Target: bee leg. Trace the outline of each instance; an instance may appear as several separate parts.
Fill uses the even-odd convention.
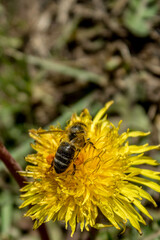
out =
[[[77,153],[75,157],[74,156],[74,160],[72,161],[75,161],[76,160],[80,152],[80,149],[77,149]],[[72,175],[74,175],[76,170],[76,164],[73,162],[73,171]]]
[[[91,144],[94,149],[96,149],[96,148],[92,142],[91,143],[90,138],[87,138],[87,143]]]
[[[55,161],[52,161],[50,167],[49,166],[49,171],[52,171],[53,170],[54,162]]]
[[[76,166],[73,162],[73,170],[72,175],[74,175],[76,170]]]

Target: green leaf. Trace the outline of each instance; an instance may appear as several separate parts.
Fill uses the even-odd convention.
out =
[[[123,17],[123,21],[125,26],[127,27],[130,32],[137,36],[142,37],[146,37],[150,32],[153,20],[153,18],[156,14],[158,10],[158,8],[157,4],[155,0],[130,0],[129,3],[128,7],[125,11]]]
[[[1,195],[1,206],[2,204],[1,213],[1,219],[2,221],[1,226],[1,230],[2,234],[9,234],[10,229],[11,225],[12,215],[12,203],[11,201],[12,197],[9,191],[4,191]]]
[[[128,112],[128,115],[126,116],[128,121],[129,128],[133,130],[137,129],[143,131],[147,131],[151,129],[151,125],[149,119],[142,106],[138,105],[135,105],[132,109],[132,111]]]

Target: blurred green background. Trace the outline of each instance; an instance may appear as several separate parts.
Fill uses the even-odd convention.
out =
[[[79,113],[83,108],[87,107],[93,116],[108,101],[112,98],[115,102],[108,112],[110,120],[116,125],[120,119],[124,120],[120,131],[124,131],[128,128],[134,130],[151,131],[151,135],[147,137],[133,140],[135,144],[142,144],[146,142],[153,144],[160,144],[160,8],[158,1],[150,0],[59,0],[5,0],[0,2],[0,139],[24,170],[26,165],[24,158],[31,151],[28,133],[29,128],[47,127],[51,124],[61,123],[62,128],[73,112]],[[21,202],[19,198],[19,190],[17,184],[9,174],[2,162],[0,162],[0,240],[12,240],[16,239],[23,240],[39,240],[38,232],[32,230],[32,223],[30,219],[23,217],[24,211],[17,209]],[[160,239],[160,210],[143,201],[154,218],[152,222],[144,216],[148,226],[142,226],[143,235],[141,237],[128,223],[126,231],[123,235],[111,228],[100,230],[94,239],[99,240],[134,239],[156,240]],[[71,239],[62,224],[50,222],[47,226],[51,235],[51,240]],[[160,153],[153,151],[149,154],[160,162]],[[148,189],[159,205],[160,204],[159,195]],[[84,234],[77,234],[73,239],[87,239]]]

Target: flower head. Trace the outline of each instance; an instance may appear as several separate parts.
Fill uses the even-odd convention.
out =
[[[147,169],[138,168],[137,165],[146,164],[155,166],[159,164],[150,157],[144,156],[144,152],[154,149],[158,149],[160,146],[149,146],[146,144],[141,146],[129,145],[127,139],[130,137],[145,136],[149,134],[138,131],[129,131],[119,134],[120,122],[116,128],[107,118],[105,114],[107,110],[113,102],[109,101],[98,113],[93,119],[90,115],[87,109],[84,109],[80,115],[73,114],[64,131],[57,127],[51,126],[49,131],[41,129],[35,130],[30,130],[30,136],[36,141],[32,146],[37,152],[26,157],[26,161],[32,164],[26,167],[26,171],[20,173],[33,179],[20,190],[24,193],[20,196],[24,201],[20,208],[28,205],[32,205],[25,216],[29,216],[35,221],[34,228],[38,228],[43,222],[47,222],[51,220],[56,220],[65,221],[67,229],[68,222],[74,234],[77,223],[80,223],[81,232],[84,228],[89,230],[89,226],[97,228],[112,226],[118,229],[125,226],[128,219],[132,226],[141,233],[140,223],[146,223],[135,207],[150,218],[153,219],[146,208],[141,204],[143,197],[157,206],[152,197],[143,189],[143,185],[149,187],[160,193],[160,186],[156,183],[149,179],[160,180],[160,173]],[[74,146],[74,157],[72,156],[66,169],[60,173],[56,173],[55,158],[58,158],[56,154],[58,148],[62,142],[67,142]],[[72,126],[77,124],[82,123],[86,131],[79,131],[77,138],[69,136]],[[102,222],[98,223],[97,218],[100,211],[106,217],[106,223]],[[84,143],[80,145],[76,144],[78,139]],[[58,160],[63,162],[65,156],[61,156]],[[59,155],[63,154],[63,150]]]

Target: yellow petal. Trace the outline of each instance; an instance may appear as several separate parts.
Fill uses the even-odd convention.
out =
[[[77,212],[78,211],[74,210],[72,216],[69,221],[70,227],[71,225],[72,234],[71,232],[71,237],[72,237],[75,231],[76,227],[76,220]]]
[[[75,204],[71,201],[73,200],[71,200],[68,205],[66,211],[65,222],[66,220],[66,229],[67,227],[67,223],[71,218],[75,208]]]
[[[143,198],[147,199],[148,201],[152,202],[155,207],[157,206],[156,202],[154,200],[150,195],[150,194],[141,188],[137,186],[134,186],[138,188],[139,188],[140,196]]]
[[[107,227],[112,227],[114,226],[110,224],[109,226],[109,224],[107,225],[108,224],[96,223],[93,227],[97,229],[101,229]]]
[[[140,156],[136,156],[128,158],[128,160],[131,164],[132,165],[137,165],[146,164],[156,166],[160,164],[155,160],[148,156],[144,156],[142,155]]]
[[[104,108],[101,109],[94,118],[93,120],[93,124],[97,123],[104,115],[108,109],[113,103],[113,101],[110,101],[106,103]]]
[[[138,177],[130,177],[132,178],[128,177],[127,180],[129,181],[138,183],[138,184],[147,186],[154,190],[158,192],[160,192],[160,185],[159,185],[156,183],[149,180]]]
[[[132,132],[128,132],[127,136],[128,134],[128,137],[133,137],[146,136],[150,134],[150,132],[146,132],[146,133],[139,131],[130,131]]]
[[[138,146],[134,145],[128,146],[130,154],[138,153],[142,153],[148,151],[156,149],[160,149],[160,145],[156,146],[148,146],[148,144],[144,144],[146,145]]]
[[[124,211],[124,213],[127,219],[129,219],[129,220],[133,227],[135,227],[141,234],[140,224],[139,226],[139,221],[143,223],[144,225],[145,223],[145,222],[138,212],[136,212],[136,211],[131,204],[129,204],[126,202],[125,201],[121,202],[118,200],[116,200],[116,203],[119,208],[123,211]]]
[[[105,216],[106,216],[107,219],[112,223],[115,228],[120,229],[120,228],[117,223],[114,217],[113,210],[112,212],[111,206],[110,208],[108,204],[107,206],[99,206],[100,210],[103,214]]]
[[[153,220],[153,218],[149,213],[145,207],[140,203],[141,202],[136,199],[134,199],[133,202],[134,205],[142,212],[151,219]]]
[[[126,171],[126,173],[129,172],[135,173],[137,175],[141,174],[142,175],[152,179],[159,180],[160,180],[160,175],[159,177],[160,173],[160,172],[158,172],[146,169],[143,169],[131,167]]]

